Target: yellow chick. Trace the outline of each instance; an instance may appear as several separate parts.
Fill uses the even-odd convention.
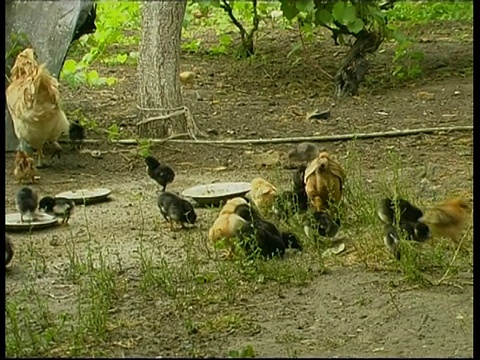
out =
[[[219,216],[226,214],[230,214],[234,213],[237,206],[244,204],[248,204],[247,200],[241,197],[234,197],[236,198],[229,199],[220,210]]]
[[[247,221],[235,214],[223,214],[218,217],[210,228],[208,233],[208,237],[209,241],[213,242],[214,244],[220,240],[231,240],[224,243],[229,249],[225,257],[229,258],[233,256],[235,252],[235,245],[232,239],[236,236],[238,231]]]
[[[190,87],[192,87],[195,82],[195,79],[196,75],[194,72],[190,71],[184,71],[186,72],[181,72],[179,75],[180,80],[183,85],[187,85]]]
[[[260,211],[265,214],[267,212],[272,208],[276,197],[278,193],[277,188],[272,184],[262,178],[259,177],[252,180],[251,185],[250,197],[253,202]]]

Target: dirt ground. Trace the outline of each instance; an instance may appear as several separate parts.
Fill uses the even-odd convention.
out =
[[[144,164],[133,148],[102,144],[86,144],[87,149],[109,150],[99,159],[69,150],[50,168],[40,170],[41,179],[35,188],[41,196],[76,188],[105,187],[112,189],[112,201],[85,207],[79,206],[68,227],[39,231],[31,234],[11,233],[17,252],[15,267],[7,277],[7,301],[25,299],[27,277],[53,314],[74,312],[79,285],[68,275],[88,254],[115,270],[113,280],[114,296],[110,299],[104,337],[81,350],[87,356],[163,357],[180,356],[227,356],[230,350],[239,350],[251,345],[257,357],[473,357],[473,261],[449,281],[435,287],[399,283],[401,274],[358,262],[348,265],[340,260],[325,264],[328,271],[322,271],[309,254],[301,253],[284,260],[287,265],[274,261],[290,280],[263,281],[228,284],[229,275],[224,275],[222,285],[182,283],[183,270],[204,274],[209,267],[205,234],[215,215],[215,210],[198,209],[199,218],[196,230],[172,234],[165,226],[156,205],[157,185],[146,176]],[[359,133],[428,127],[473,125],[473,67],[472,24],[456,24],[448,37],[443,32],[452,25],[439,24],[436,28],[415,29],[415,33],[424,40],[417,46],[425,53],[422,78],[402,84],[388,75],[392,50],[389,43],[373,60],[373,67],[358,97],[339,101],[331,98],[332,86],[317,68],[333,73],[344,51],[330,45],[330,41],[321,43],[322,55],[291,65],[285,60],[294,36],[289,33],[267,33],[259,39],[258,48],[265,61],[235,61],[228,57],[182,54],[182,70],[195,69],[198,79],[193,89],[184,89],[185,102],[192,112],[199,127],[216,139],[262,138]],[[378,191],[379,179],[392,164],[387,151],[394,148],[400,155],[399,160],[418,200],[425,205],[453,193],[472,194],[473,181],[473,132],[463,132],[320,144],[346,164],[354,151],[363,177],[359,181],[373,198]],[[261,153],[271,149],[286,152],[294,145],[238,146],[189,145],[167,143],[152,149],[153,154],[173,166],[177,174],[171,189],[179,192],[193,185],[221,180],[248,181],[259,175],[276,181],[280,188],[288,187],[289,172],[280,165],[271,168],[258,168],[252,161],[250,152]],[[100,70],[120,79],[118,86],[100,90],[63,88],[66,110],[97,124],[99,129],[106,129],[115,122],[122,128],[121,137],[135,131],[136,113],[135,68],[119,66]],[[171,266],[179,272],[155,286],[148,282],[142,267],[147,260],[139,258],[141,251],[155,263],[155,269]],[[6,161],[6,212],[15,211],[13,198],[18,185],[13,182],[11,162]],[[331,110],[331,118],[318,122],[305,121],[305,114],[316,109]],[[53,357],[71,352],[70,345],[46,346],[45,353]],[[355,242],[370,229],[350,228],[349,233]],[[93,139],[106,138],[106,132],[90,130],[88,136]],[[192,256],[196,258],[195,270],[187,268]],[[224,271],[235,269],[214,261]],[[383,246],[380,235],[371,241]],[[380,250],[384,259],[390,259],[386,250]],[[348,256],[353,245],[340,259]]]

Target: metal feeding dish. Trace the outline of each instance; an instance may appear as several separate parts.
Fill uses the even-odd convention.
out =
[[[36,212],[34,220],[29,221],[25,215],[24,217],[24,222],[21,221],[20,213],[11,213],[5,215],[5,227],[7,231],[25,231],[43,229],[55,226],[58,222],[56,217],[45,213]]]
[[[215,183],[204,185],[200,185],[192,187],[183,191],[182,194],[184,197],[191,198],[201,206],[217,206],[229,199],[232,198],[246,195],[251,189],[251,184],[246,182],[222,182],[220,183]]]
[[[59,197],[66,198],[73,201],[77,205],[96,203],[106,201],[108,197],[111,193],[111,190],[106,188],[97,188],[93,189],[85,189],[69,191],[63,192],[56,195],[57,199]]]

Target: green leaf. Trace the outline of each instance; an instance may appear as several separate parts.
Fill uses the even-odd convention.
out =
[[[393,39],[399,43],[403,43],[407,42],[407,39],[405,35],[401,32],[396,30],[390,29],[389,28],[388,36]]]
[[[225,35],[221,35],[218,40],[221,45],[227,45],[227,46],[231,44],[232,43],[232,39],[230,35],[224,34]]]
[[[229,358],[240,358],[240,356],[239,351],[235,350],[230,350],[228,354]]]
[[[281,10],[287,20],[292,20],[298,13],[298,12],[297,8],[294,3],[287,0],[283,0],[281,4]]]
[[[332,22],[333,20],[332,13],[324,9],[320,9],[322,10],[317,11],[315,15],[316,21],[317,23],[322,24],[328,24]]]
[[[343,24],[344,23],[343,18],[344,20],[345,4],[343,1],[340,1],[336,3],[333,8],[332,11],[333,18]]]
[[[297,0],[296,3],[296,7],[298,11],[303,12],[308,14],[313,12],[315,8],[315,5],[313,0]]]
[[[220,1],[218,0],[201,0],[197,1],[194,1],[200,5],[198,6],[202,9],[205,9],[209,7],[210,6],[219,7],[220,3]]]
[[[349,31],[355,34],[359,33],[364,27],[365,26],[364,22],[360,19],[357,18],[354,22],[351,22],[347,24],[347,27]]]
[[[252,346],[249,345],[242,349],[240,353],[241,357],[246,358],[253,358],[255,357],[255,353],[252,347]]]
[[[343,24],[347,25],[347,24],[355,22],[357,19],[355,6],[348,4],[349,5],[345,6],[343,14]]]
[[[63,71],[66,73],[73,73],[76,71],[77,63],[75,60],[69,59],[65,61],[63,67]]]
[[[92,70],[88,72],[86,77],[87,81],[88,84],[95,85],[99,83],[100,76],[96,70]]]
[[[378,6],[372,5],[367,5],[368,12],[369,12],[374,19],[376,19],[376,21],[380,23],[385,24],[386,16],[386,14],[379,9]]]
[[[117,83],[117,79],[114,77],[109,77],[107,78],[106,79],[106,83],[108,86],[112,86],[116,84]]]
[[[117,57],[118,64],[119,63],[124,65],[128,58],[128,55],[126,54],[118,54]]]

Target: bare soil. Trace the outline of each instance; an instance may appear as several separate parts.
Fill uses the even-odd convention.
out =
[[[106,262],[116,269],[115,280],[116,295],[112,301],[105,339],[83,350],[87,356],[226,356],[229,351],[251,345],[258,357],[292,356],[305,357],[473,357],[473,285],[472,267],[440,286],[391,286],[402,276],[398,273],[375,269],[360,262],[351,265],[332,263],[326,273],[313,265],[305,274],[305,279],[286,283],[272,281],[237,285],[245,288],[228,301],[212,301],[214,294],[196,299],[169,296],[163,287],[142,290],[139,247],[152,257],[158,256],[182,267],[188,259],[188,247],[205,247],[205,234],[215,215],[215,210],[198,209],[199,219],[196,229],[172,234],[165,225],[156,206],[157,185],[146,176],[143,162],[134,148],[102,144],[86,144],[87,149],[109,150],[99,159],[66,148],[63,157],[50,168],[40,170],[41,180],[34,187],[41,196],[78,188],[107,187],[112,190],[112,201],[86,207],[79,206],[68,226],[26,234],[11,234],[17,250],[16,266],[7,277],[7,300],[24,291],[24,278],[33,274],[38,292],[47,299],[52,313],[75,311],[75,283],[67,275],[73,247],[78,254],[102,252]],[[262,138],[361,133],[442,126],[473,125],[472,24],[448,24],[414,31],[423,41],[418,45],[425,54],[422,77],[412,82],[400,82],[388,76],[392,53],[390,43],[373,60],[373,67],[358,97],[342,100],[332,99],[332,84],[318,71],[319,66],[332,75],[344,51],[326,41],[311,46],[309,58],[292,65],[285,59],[295,35],[277,31],[264,34],[258,41],[258,52],[265,61],[236,61],[227,56],[182,54],[182,70],[196,70],[197,81],[193,89],[184,89],[185,101],[201,130],[216,130],[218,139]],[[357,152],[365,188],[374,189],[379,177],[392,163],[386,152],[392,148],[400,153],[400,161],[412,184],[418,184],[415,194],[426,204],[454,193],[472,194],[473,181],[473,132],[451,132],[451,133],[320,144],[346,163],[353,149]],[[258,175],[278,181],[280,188],[287,188],[289,172],[280,165],[269,168],[256,166],[249,151],[260,153],[273,149],[286,153],[294,145],[240,146],[190,145],[168,143],[153,148],[153,154],[174,167],[177,175],[171,189],[179,192],[193,185],[221,180],[249,181]],[[63,86],[66,109],[97,123],[99,129],[107,129],[115,122],[122,128],[121,137],[135,131],[136,113],[136,68],[122,66],[99,70],[121,79],[117,87],[98,90],[84,88],[74,91]],[[13,180],[11,162],[6,161],[6,212],[15,211],[13,198],[18,186]],[[331,118],[317,122],[305,121],[305,114],[316,109],[331,110]],[[47,352],[51,356],[66,354],[69,348],[52,346]],[[91,130],[88,138],[105,139],[106,132]],[[349,229],[353,243],[366,229]],[[297,254],[284,262],[303,261],[309,254]],[[214,171],[219,166],[227,167],[225,171]],[[322,49],[315,57],[313,48]],[[175,283],[181,290],[188,285]]]

